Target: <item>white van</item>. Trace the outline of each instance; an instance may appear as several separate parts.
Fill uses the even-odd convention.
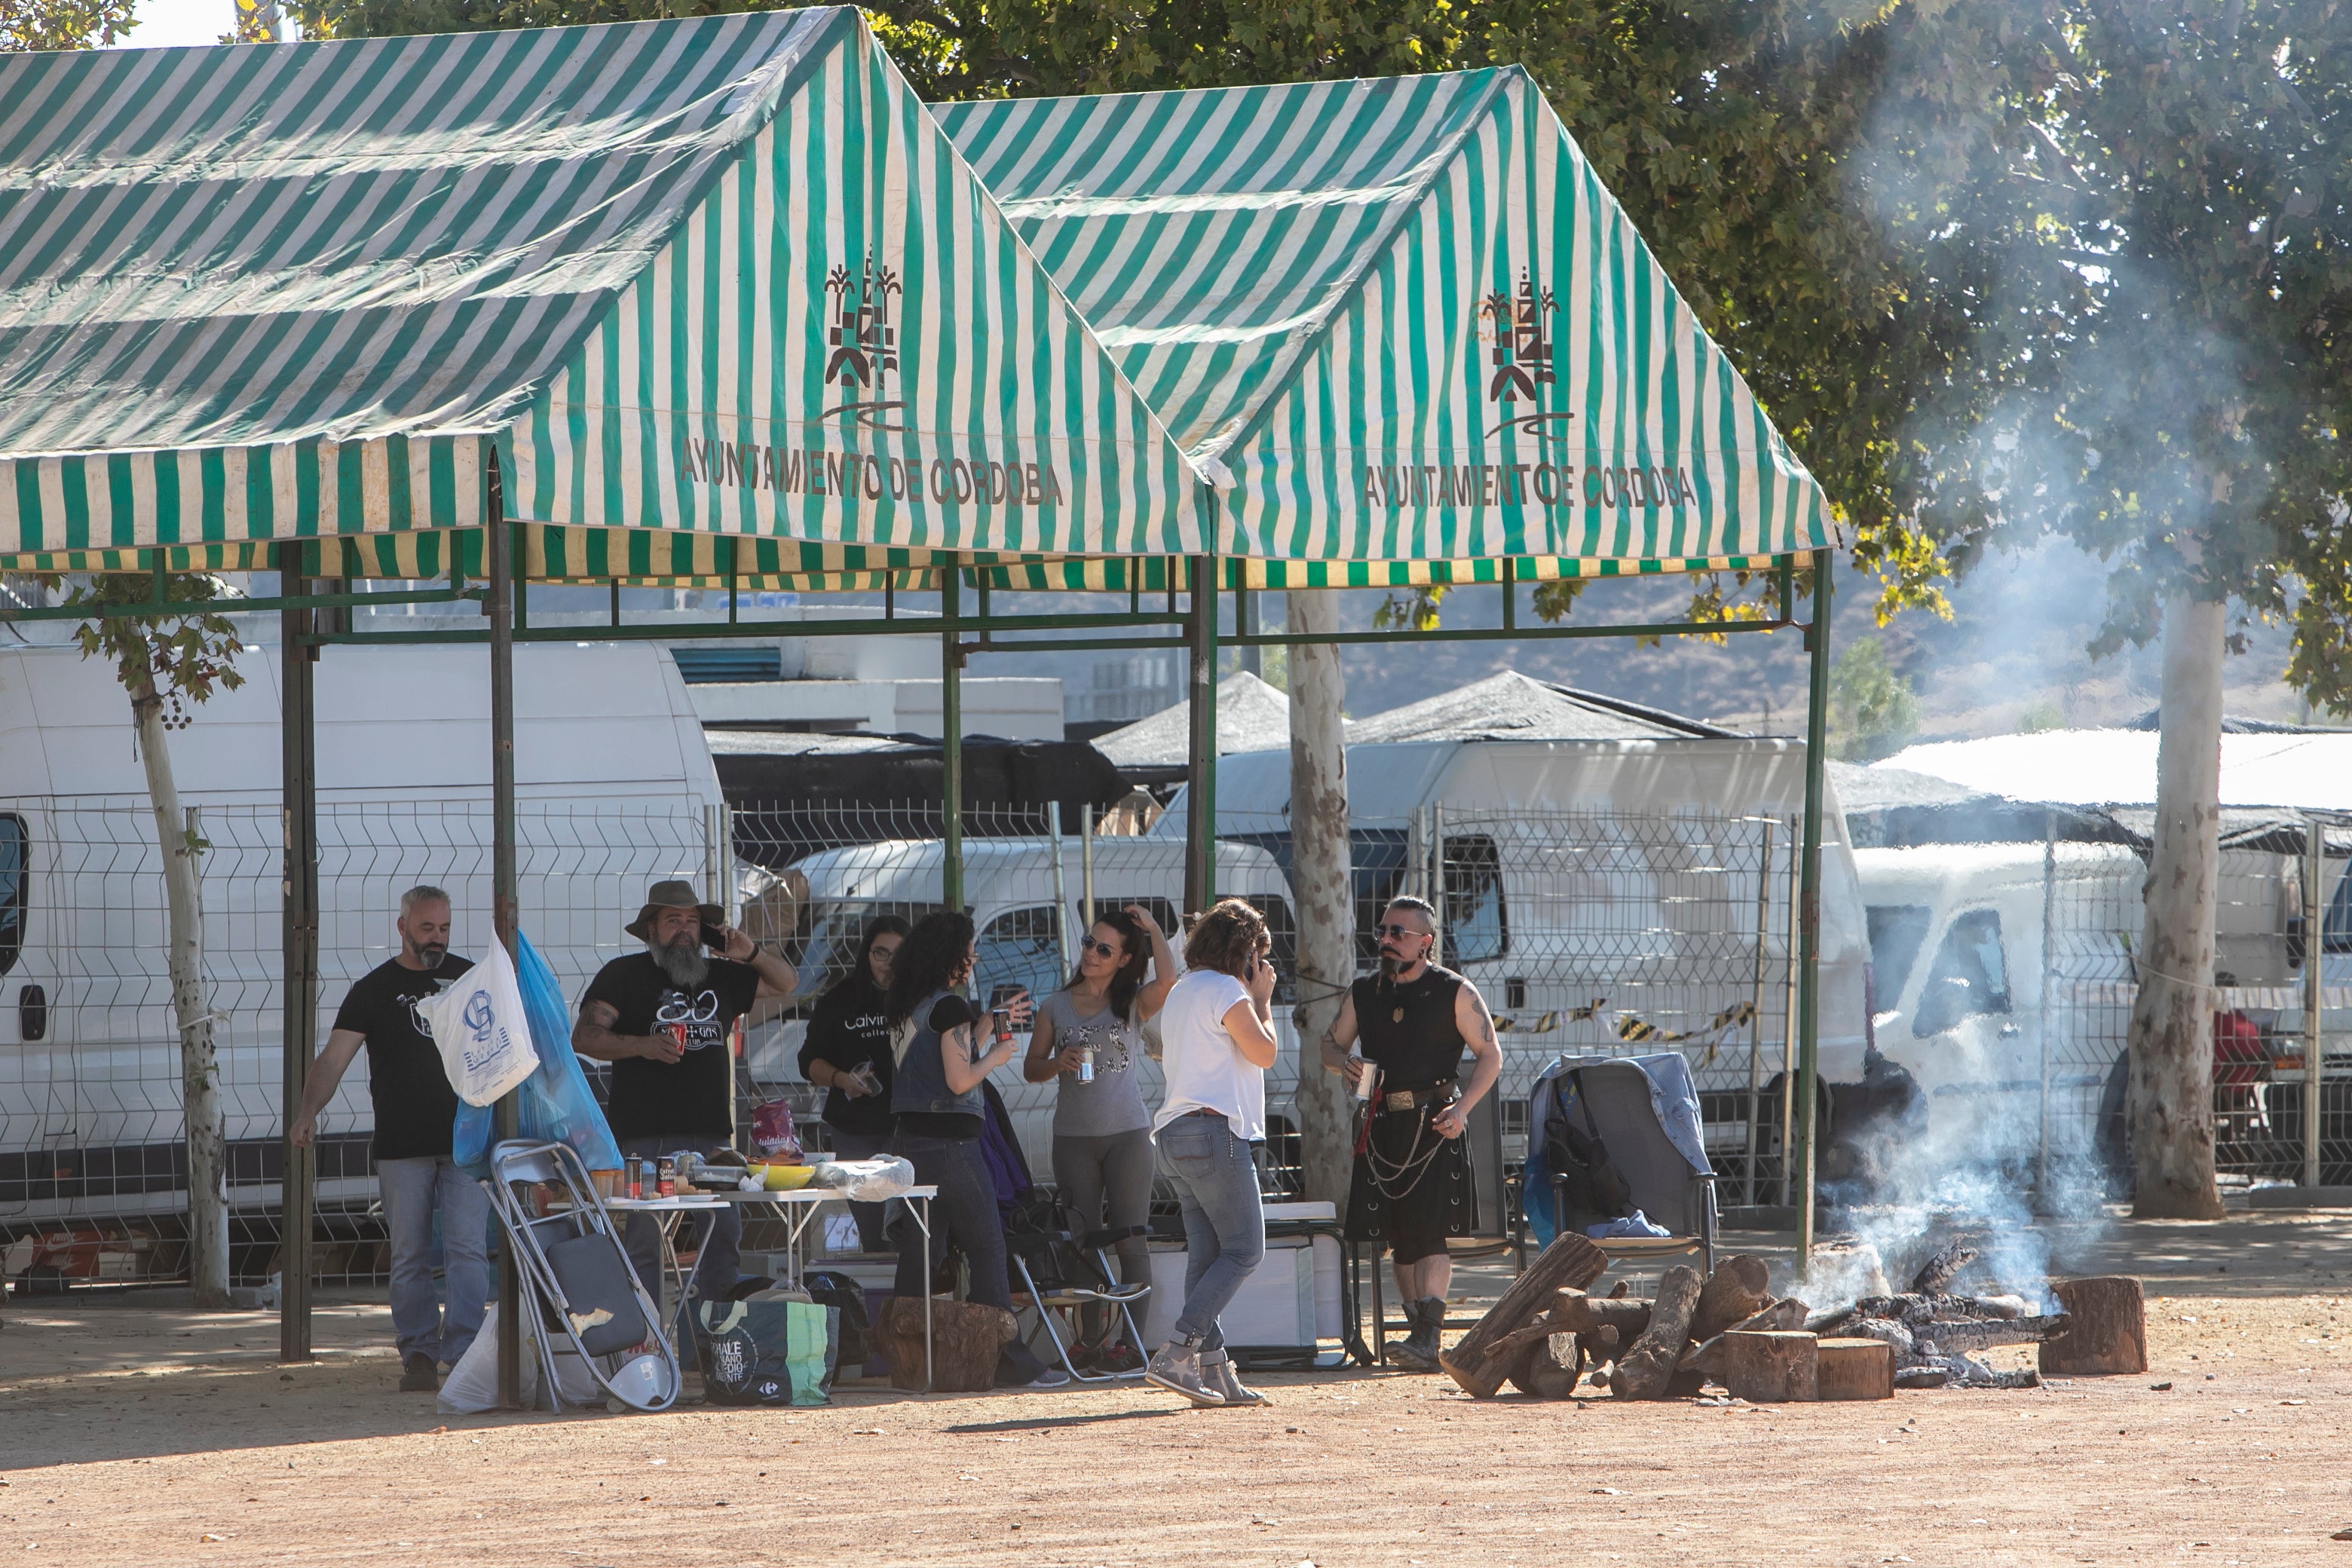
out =
[[[1087,847],[1075,834],[1061,840],[1061,878],[1056,885],[1052,840],[1036,837],[966,838],[962,843],[965,899],[976,924],[978,958],[972,992],[987,1002],[1020,986],[1040,999],[1064,984],[1075,967]],[[834,848],[801,858],[782,875],[794,905],[795,942],[785,951],[800,969],[811,1000],[852,961],[865,923],[884,913],[915,920],[940,908],[943,847],[936,840],[899,840]],[[1151,910],[1181,957],[1183,939],[1177,924],[1185,881],[1185,845],[1181,839],[1098,836],[1091,843],[1095,897],[1098,909],[1138,903]],[[1218,846],[1216,877],[1220,896],[1244,898],[1266,915],[1278,973],[1294,974],[1296,930],[1287,883],[1273,857],[1258,847],[1227,842]],[[803,1081],[796,1061],[805,1033],[805,1005],[748,1032],[745,1055],[751,1079],[761,1090],[783,1093],[812,1113],[823,1096]],[[1034,1173],[1049,1175],[1055,1085],[1024,1083],[1017,1061],[993,1077]],[[1274,1156],[1282,1160],[1297,1070],[1286,981],[1275,998],[1276,1033],[1285,1048],[1266,1085]],[[1157,1107],[1163,1085],[1157,1062],[1142,1067],[1146,1103]]]
[[[1653,739],[1436,741],[1349,745],[1348,776],[1360,914],[1369,926],[1371,901],[1410,887],[1414,814],[1441,809],[1448,871],[1444,960],[1476,983],[1499,1019],[1506,1159],[1522,1156],[1524,1099],[1542,1068],[1559,1054],[1678,1047],[1692,1060],[1711,1146],[1725,1157],[1745,1152],[1750,1048],[1765,1081],[1781,1071],[1788,1025],[1789,910],[1794,830],[1805,799],[1803,746],[1780,740],[1664,737]],[[1833,790],[1824,798],[1819,1064],[1829,1084],[1859,1082],[1864,1063],[1866,936],[1860,892]],[[1272,750],[1221,757],[1216,785],[1221,832],[1289,862],[1289,752]],[[1154,831],[1181,834],[1185,811],[1180,797]],[[1759,891],[1769,913],[1759,942]]]
[[[165,972],[164,912],[155,831],[125,697],[110,665],[66,645],[0,648],[0,1222],[179,1212],[184,1205],[179,1050]],[[724,819],[719,785],[694,709],[667,653],[648,644],[524,645],[514,649],[522,926],[570,992],[630,942],[620,928],[651,880],[685,874],[709,885]],[[487,656],[479,646],[328,647],[316,667],[322,1038],[350,982],[391,955],[398,892],[422,881],[453,893],[458,952],[478,952],[492,939]],[[275,1204],[281,1118],[281,765],[278,648],[256,646],[236,660],[245,685],[218,692],[170,737],[175,780],[202,840],[205,966],[216,1023],[235,1207]],[[363,1068],[350,1074],[321,1121],[320,1207],[373,1202],[364,1157],[372,1120]]]
[[[1877,1048],[1913,1075],[1926,1096],[1930,1122],[1960,1131],[1988,1161],[2022,1169],[2041,1159],[2116,1166],[2127,1033],[2143,931],[2146,860],[2126,844],[2021,842],[1861,849],[1853,855],[1867,910]],[[2222,850],[2217,895],[2216,1009],[2260,1031],[2299,1035],[2302,1024],[2299,862],[2273,849]],[[2246,1046],[2221,1041],[2216,1068],[2224,1142],[2275,1120],[2264,1100],[2277,1080],[2257,1083]],[[2352,975],[2343,861],[2330,861],[2324,892],[2328,1032],[2341,1026],[2341,987]],[[2229,1102],[2232,1073],[2245,1077],[2241,1105]]]

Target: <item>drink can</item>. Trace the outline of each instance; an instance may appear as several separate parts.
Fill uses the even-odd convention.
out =
[[[995,1041],[1000,1044],[1011,1041],[1014,1037],[1011,1024],[1009,1008],[992,1008]]]
[[[1355,1098],[1360,1101],[1370,1101],[1377,1092],[1380,1070],[1377,1066],[1360,1058],[1356,1058],[1360,1068],[1355,1085]]]
[[[664,1031],[673,1042],[680,1052],[684,1052],[688,1047],[688,1026],[683,1023],[672,1023],[663,1026]]]
[[[656,1167],[653,1160],[642,1160],[637,1164],[637,1190],[632,1194],[640,1198],[649,1198],[658,1195]]]
[[[659,1196],[667,1197],[677,1195],[677,1167],[674,1160],[665,1157],[658,1162],[656,1192]]]
[[[1095,1080],[1096,1059],[1096,1048],[1090,1045],[1083,1048],[1077,1077],[1081,1083],[1090,1083]]]

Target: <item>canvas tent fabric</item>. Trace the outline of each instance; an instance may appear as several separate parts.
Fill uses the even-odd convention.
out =
[[[2158,733],[2137,730],[2058,731],[1913,745],[1873,768],[1926,773],[1978,791],[2023,801],[2077,805],[2152,805],[2157,784]],[[2352,731],[2305,731],[2287,733],[2226,733],[2221,737],[2220,805],[2225,807],[2276,807],[2334,811],[2352,811]]]
[[[1216,692],[1216,748],[1219,754],[1262,751],[1287,752],[1290,742],[1288,697],[1250,671],[1239,670],[1220,680]],[[1093,746],[1124,773],[1181,775],[1188,765],[1191,721],[1189,700],[1182,700],[1137,721],[1097,737]]]
[[[479,526],[491,454],[503,459],[505,515],[550,523],[925,548],[1175,553],[1196,548],[1197,474],[1010,228],[851,8],[824,8],[604,26],[238,47],[0,56],[0,555]]]
[[[1504,670],[1460,688],[1364,718],[1348,731],[1350,745],[1428,742],[1467,742],[1489,740],[1604,740],[1704,736],[1731,739],[1734,732],[1662,711],[1536,679],[1513,670]]]
[[[1530,576],[1693,570],[1807,552],[1833,542],[1829,506],[1720,349],[1709,339],[1524,70],[1515,68],[1392,79],[936,106],[934,110],[1026,239],[1204,474],[1220,487],[1222,549],[1276,563],[1272,586],[1363,581],[1366,562],[1540,561]]]

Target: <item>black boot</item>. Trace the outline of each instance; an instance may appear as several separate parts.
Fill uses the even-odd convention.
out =
[[[1446,1303],[1441,1299],[1433,1297],[1405,1303],[1404,1311],[1412,1327],[1408,1336],[1395,1346],[1393,1353],[1399,1363],[1412,1371],[1434,1372],[1440,1370],[1438,1359]]]

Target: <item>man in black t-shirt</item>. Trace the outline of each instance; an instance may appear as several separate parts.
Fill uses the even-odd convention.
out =
[[[688,1150],[707,1156],[733,1146],[731,1028],[756,999],[787,997],[797,988],[797,974],[778,954],[760,949],[745,932],[726,926],[720,907],[699,903],[688,881],[656,882],[628,932],[646,943],[646,952],[614,960],[599,970],[583,995],[572,1042],[581,1055],[613,1064],[606,1116],[625,1159],[637,1160]],[[693,1286],[695,1296],[722,1300],[737,1282],[740,1218],[732,1205],[706,1215]],[[658,1290],[659,1232],[647,1215],[631,1215],[625,1241],[641,1281]]]
[[[389,1239],[390,1305],[403,1365],[402,1390],[430,1393],[437,1389],[436,1364],[455,1364],[481,1326],[488,1288],[486,1246],[488,1197],[451,1159],[458,1098],[446,1078],[439,1052],[415,1004],[470,970],[472,961],[447,953],[452,915],[448,896],[436,887],[418,886],[402,895],[398,953],[352,985],[327,1041],[306,1078],[302,1106],[290,1131],[298,1147],[313,1143],[318,1118],[360,1049],[367,1049],[373,1121],[373,1151]],[[436,1209],[441,1216],[447,1306],[438,1301],[432,1275],[431,1249]]]

